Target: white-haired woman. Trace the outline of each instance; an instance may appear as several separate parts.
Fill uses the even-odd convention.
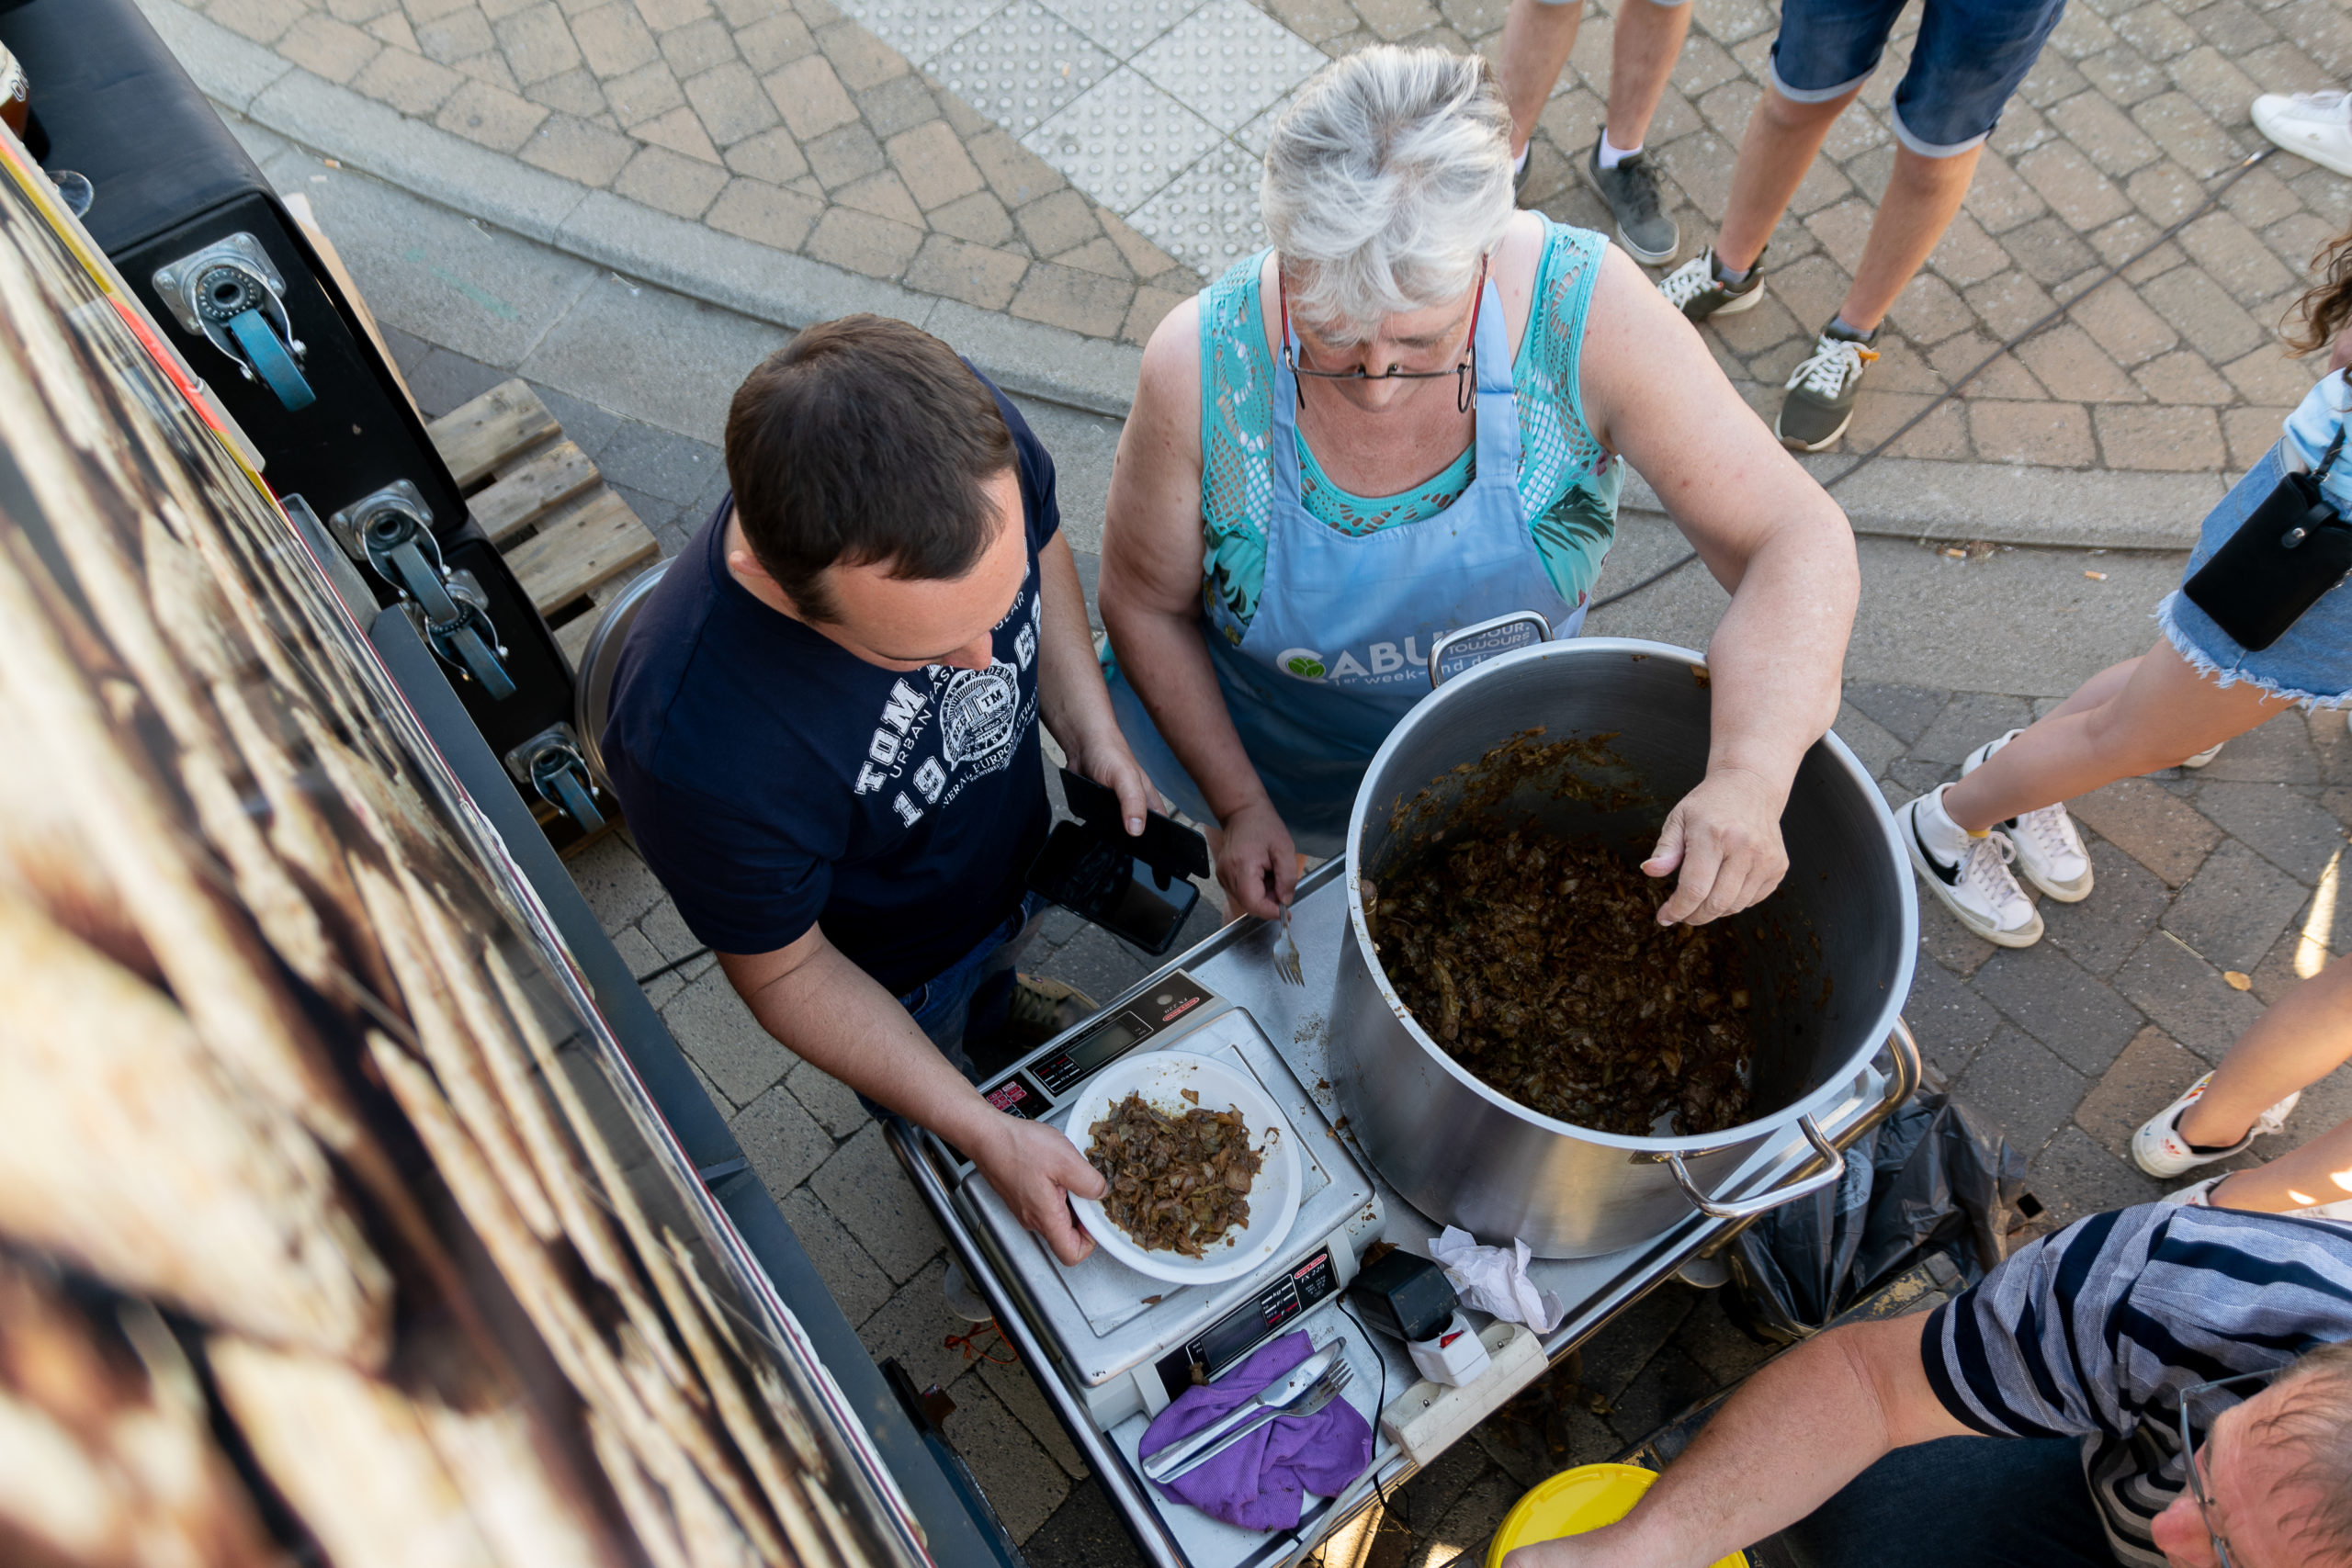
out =
[[[1575,631],[1613,534],[1621,454],[1649,479],[1732,601],[1711,644],[1713,730],[1707,777],[1672,810],[1645,871],[1681,877],[1660,919],[1702,921],[1744,908],[1773,890],[1787,866],[1777,824],[1800,758],[1834,719],[1859,576],[1843,515],[1742,401],[1682,316],[1602,236],[1514,210],[1509,113],[1482,62],[1437,51],[1374,48],[1331,63],[1307,84],[1274,130],[1260,196],[1274,249],[1238,264],[1154,332],[1119,451],[1108,506],[1099,604],[1114,647],[1114,698],[1138,760],[1182,807],[1219,829],[1217,875],[1239,908],[1271,918],[1292,896],[1296,848],[1336,853],[1365,764],[1428,683],[1420,666],[1436,637],[1516,608],[1542,610],[1563,636]]]

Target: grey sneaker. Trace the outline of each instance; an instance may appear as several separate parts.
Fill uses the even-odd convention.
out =
[[[1776,423],[1775,433],[1784,446],[1799,450],[1818,451],[1833,444],[1849,424],[1864,367],[1878,357],[1866,340],[1849,338],[1826,327],[1817,338],[1815,355],[1796,366],[1786,383],[1787,395]]]
[[[1762,254],[1742,282],[1735,286],[1725,283],[1712,246],[1661,278],[1658,288],[1667,299],[1695,323],[1717,314],[1734,314],[1752,308],[1761,300]]]
[[[1585,164],[1586,176],[1609,205],[1616,220],[1618,240],[1637,261],[1649,265],[1662,265],[1670,261],[1679,247],[1679,225],[1662,211],[1658,171],[1646,153],[1636,153],[1607,170],[1600,166],[1600,140],[1598,136]]]

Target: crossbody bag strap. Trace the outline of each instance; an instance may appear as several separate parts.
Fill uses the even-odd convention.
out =
[[[2338,428],[2324,454],[2322,462],[2313,472],[2312,479],[2314,484],[2324,484],[2329,473],[2341,453],[2346,442],[2346,426],[2343,420],[2339,420]]]

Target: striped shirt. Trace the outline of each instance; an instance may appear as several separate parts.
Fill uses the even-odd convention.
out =
[[[2352,1225],[2197,1207],[2152,1204],[2095,1215],[2023,1247],[1974,1287],[1928,1315],[1921,1347],[1930,1383],[1951,1416],[1987,1437],[2081,1438],[2086,1477],[2117,1562],[2137,1568],[2163,1568],[2165,1559],[2153,1545],[2150,1524],[2186,1484],[2178,1432],[2179,1391],[2207,1381],[2277,1368],[2315,1345],[2352,1339]],[[2205,1423],[2231,1404],[2228,1392],[2201,1395],[2191,1414]]]

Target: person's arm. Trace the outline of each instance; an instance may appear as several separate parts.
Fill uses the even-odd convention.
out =
[[[1066,1194],[1100,1197],[1107,1184],[1058,1130],[999,1112],[952,1066],[897,999],[831,945],[819,928],[782,948],[757,955],[717,954],[720,967],[763,1028],[790,1051],[864,1095],[933,1132],[973,1159],[1025,1226],[1038,1233],[1064,1263],[1076,1263],[1092,1250],[1092,1238],[1074,1221]]]
[[[1124,673],[1165,739],[1201,790],[1222,831],[1216,873],[1237,908],[1270,919],[1290,899],[1297,876],[1295,845],[1255,772],[1223,701],[1202,634],[1202,461],[1199,424],[1201,380],[1197,302],[1187,302],[1164,318],[1147,346],[1136,399],[1119,444],[1106,509],[1099,608]]]
[[[1772,435],[1724,376],[1691,326],[1625,255],[1611,246],[1590,304],[1581,373],[1589,422],[1596,435],[1648,479],[1702,560],[1733,597],[1707,649],[1713,713],[1707,775],[1671,812],[1645,871],[1654,876],[1682,874],[1658,919],[1702,923],[1755,904],[1777,887],[1788,865],[1778,823],[1802,757],[1836,720],[1842,666],[1859,593],[1859,570],[1851,530],[1839,508]]]
[[[1519,1548],[1504,1558],[1504,1568],[1703,1568],[1804,1517],[1888,1450],[1973,1430],[1949,1414],[1928,1381],[1923,1356],[1923,1315],[1833,1328],[1770,1362],[1750,1377],[1620,1523],[1584,1535]]]
[[[1094,648],[1074,557],[1065,536],[1057,532],[1038,552],[1042,617],[1038,675],[1040,714],[1075,772],[1115,792],[1127,832],[1141,834],[1147,811],[1157,807],[1157,796],[1119,729]]]

